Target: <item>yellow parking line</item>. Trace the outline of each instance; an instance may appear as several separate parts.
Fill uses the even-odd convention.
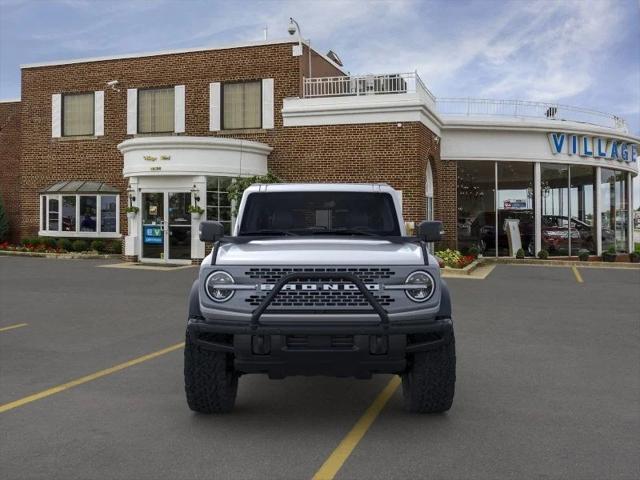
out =
[[[2,332],[18,328],[24,327],[28,325],[27,323],[22,323],[18,324],[12,325],[9,326],[0,328],[0,332]]]
[[[390,398],[401,383],[399,376],[394,376],[381,393],[377,397],[371,405],[316,473],[312,480],[332,480],[340,469],[376,419]]]
[[[179,343],[166,348],[134,359],[94,373],[69,382],[40,392],[0,406],[0,413],[8,411],[35,401],[61,392],[88,382],[111,374],[127,368],[161,356],[184,347],[184,342]]]
[[[580,273],[575,265],[571,267],[577,282],[579,283],[583,283],[583,279]]]

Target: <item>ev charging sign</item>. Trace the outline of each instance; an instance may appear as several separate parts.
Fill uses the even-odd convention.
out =
[[[551,150],[554,155],[561,154],[574,155],[582,157],[587,157],[600,158],[608,160],[616,160],[621,162],[632,163],[637,162],[638,152],[638,145],[610,138],[597,137],[585,135],[568,134],[559,132],[548,133]]]

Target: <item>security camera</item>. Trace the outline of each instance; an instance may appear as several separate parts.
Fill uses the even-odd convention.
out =
[[[296,27],[293,21],[293,19],[290,19],[290,22],[288,28],[288,32],[292,37],[296,32]]]
[[[108,86],[112,87],[116,86],[119,82],[118,80],[111,80],[113,81],[108,81],[107,84]]]

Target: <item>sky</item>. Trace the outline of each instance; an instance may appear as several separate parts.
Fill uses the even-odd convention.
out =
[[[20,64],[86,57],[217,45],[262,40],[267,26],[269,40],[287,37],[288,17],[293,16],[300,25],[302,34],[320,52],[335,50],[350,73],[418,72],[429,89],[438,97],[471,97],[549,101],[589,108],[621,116],[627,120],[631,133],[640,136],[640,0],[379,0],[272,0],[266,1],[162,0],[0,0],[0,99],[20,97]],[[635,207],[640,203],[640,182],[635,178]]]

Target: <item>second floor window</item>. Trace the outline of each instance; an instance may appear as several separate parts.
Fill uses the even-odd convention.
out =
[[[261,107],[262,100],[261,95],[261,81],[253,82],[231,83],[223,84],[222,98],[223,96],[223,129],[258,129],[262,127],[261,120],[262,116]]]
[[[67,94],[63,94],[62,117],[62,136],[90,136],[94,134],[94,92],[89,93]]]
[[[175,95],[173,86],[170,88],[150,89],[138,90],[138,133],[165,133],[174,131],[174,97]]]

